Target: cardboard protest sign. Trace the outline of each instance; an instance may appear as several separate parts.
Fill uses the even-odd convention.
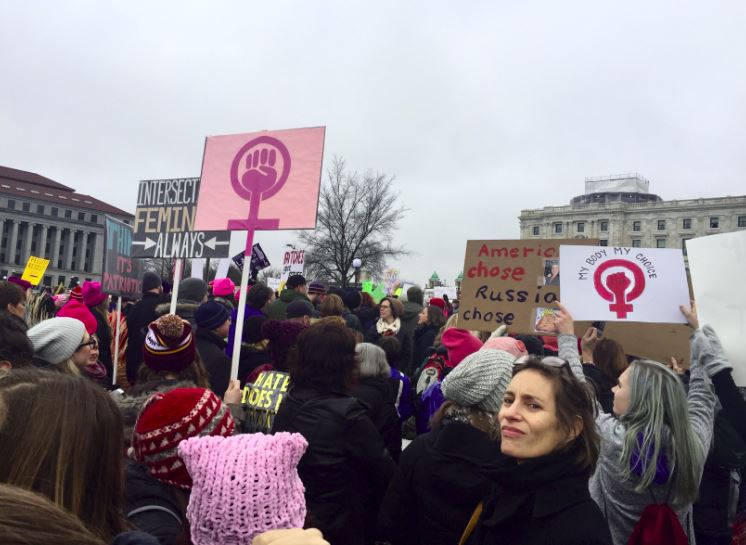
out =
[[[743,342],[746,337],[746,284],[743,277],[746,270],[746,231],[733,232],[697,238],[686,241],[689,265],[698,315],[699,323],[711,325],[716,332],[733,367],[733,379],[738,386],[746,386],[746,360],[743,355]]]
[[[578,320],[625,321],[668,323],[681,323],[685,320],[678,307],[689,304],[689,294],[682,251],[678,249],[664,249],[584,246],[560,246],[563,273],[561,282],[562,302]]]
[[[229,231],[200,231],[195,229],[195,219],[200,181],[199,177],[178,179],[147,180],[140,182],[134,226],[134,257],[155,258],[208,258],[225,257],[229,256],[230,235]]]
[[[253,230],[315,229],[321,172],[325,127],[317,127],[208,137],[206,141],[201,178],[202,183],[195,225],[196,229],[215,230],[227,229],[252,231],[249,244],[253,244]]]
[[[670,357],[675,357],[687,369],[690,364],[690,347],[689,338],[692,332],[688,325],[674,324],[627,322],[607,322],[603,335],[605,337],[619,342],[627,355],[639,358],[646,358],[668,364]]]
[[[304,268],[305,250],[301,249],[297,250],[293,249],[284,252],[282,269],[281,274],[281,280],[284,284],[290,276],[296,274],[303,274]]]
[[[50,260],[39,257],[30,256],[22,275],[22,279],[27,281],[36,286],[40,283],[49,264]]]
[[[393,294],[397,286],[398,282],[399,270],[392,268],[388,268],[384,273],[384,280],[383,278],[385,292],[388,294]]]
[[[106,215],[105,220],[105,254],[102,281],[103,290],[112,294],[130,297],[142,297],[142,261],[133,258],[132,245],[133,227]]]
[[[277,371],[268,371],[261,373],[254,384],[248,384],[244,387],[242,401],[245,408],[246,418],[244,425],[244,431],[250,433],[260,432],[267,433],[271,430],[272,424],[290,384],[290,374]]]
[[[546,239],[542,240],[467,240],[463,279],[460,290],[459,327],[471,330],[491,332],[504,323],[510,333],[547,334],[557,334],[552,323],[551,330],[545,331],[548,320],[541,319],[559,298],[559,273],[560,267],[559,244],[587,244],[597,242],[589,239],[579,240]]]

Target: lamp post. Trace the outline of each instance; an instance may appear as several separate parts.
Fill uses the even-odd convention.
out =
[[[352,265],[355,270],[354,280],[356,288],[359,283],[360,279],[360,269],[362,265],[362,260],[358,258],[354,258],[356,259],[353,259]]]

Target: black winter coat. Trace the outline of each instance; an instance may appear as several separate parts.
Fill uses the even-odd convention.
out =
[[[410,366],[412,355],[412,337],[407,334],[400,328],[395,337],[399,340],[401,347],[400,367],[398,370],[406,374],[411,377],[413,370]],[[365,335],[365,342],[376,344],[382,336],[377,330],[376,323],[374,323],[368,330]]]
[[[414,372],[421,366],[425,358],[428,354],[426,353],[427,349],[433,347],[439,328],[432,324],[426,324],[417,327],[414,331],[413,345],[412,368]]]
[[[242,342],[239,362],[238,379],[241,383],[241,387],[245,386],[247,377],[258,367],[267,364],[273,365],[273,361],[271,355],[267,349],[260,349],[255,345],[250,345]]]
[[[490,491],[492,483],[482,472],[482,468],[493,466],[502,458],[499,441],[491,440],[487,434],[467,424],[447,419],[442,424],[426,434],[420,435],[403,451],[399,465],[382,504],[379,516],[379,537],[395,545],[456,545],[476,506]]]
[[[384,447],[380,436],[361,404],[354,398],[344,393],[323,391],[310,385],[291,387],[275,418],[272,432],[283,431],[301,433],[310,444],[299,464],[298,471],[304,485],[309,523],[320,529],[331,545],[359,545],[372,542],[378,508],[394,469],[394,464]]]
[[[605,413],[612,414],[613,410],[613,395],[612,388],[618,383],[602,372],[600,368],[593,364],[583,364],[583,371],[585,376],[593,387],[598,401]]]
[[[385,447],[394,461],[398,462],[401,452],[401,421],[395,408],[395,396],[390,379],[383,379],[371,377],[360,378],[357,385],[353,388],[352,393],[365,407],[369,417],[383,439]]]
[[[128,459],[125,470],[124,513],[127,520],[138,529],[155,537],[161,545],[174,545],[182,532],[188,530],[184,509],[177,498],[178,490],[174,488],[159,482],[149,474],[146,467]]]
[[[195,336],[196,347],[206,369],[209,375],[210,389],[220,398],[222,398],[229,384],[230,379],[231,359],[225,353],[227,342],[211,331],[197,329]]]
[[[133,305],[126,317],[128,336],[128,342],[126,350],[126,369],[128,381],[132,384],[136,383],[137,372],[143,360],[143,348],[148,325],[157,317],[155,311],[157,305],[163,302],[161,294],[149,293],[145,293],[140,301]]]
[[[367,332],[370,328],[378,320],[380,315],[379,311],[375,308],[367,306],[360,306],[352,312],[359,318],[363,332]]]
[[[607,523],[600,509],[590,496],[588,485],[589,476],[584,472],[574,468],[573,453],[558,452],[518,464],[514,459],[505,459],[498,469],[487,473],[493,478],[494,487],[484,502],[484,509],[475,529],[467,543],[473,545],[613,545]]]

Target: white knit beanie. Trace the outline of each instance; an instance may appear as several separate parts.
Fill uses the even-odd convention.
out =
[[[27,334],[33,346],[36,356],[52,364],[58,364],[70,359],[81,343],[85,333],[84,323],[74,318],[66,317],[55,317],[41,322],[28,330]]]
[[[445,398],[453,401],[464,407],[475,407],[488,412],[498,412],[502,404],[503,395],[512,378],[513,364],[516,357],[504,350],[482,349],[464,358],[444,379],[441,386],[442,392]]]

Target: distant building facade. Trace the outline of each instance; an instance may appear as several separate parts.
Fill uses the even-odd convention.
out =
[[[539,209],[521,211],[520,219],[520,238],[525,239],[569,239],[598,238],[602,246],[648,247],[656,248],[681,248],[685,250],[684,242],[689,239],[707,235],[746,229],[746,196],[725,197],[664,201],[659,196],[649,193],[649,181],[636,173],[585,179],[585,193],[572,199],[568,206],[550,206]]]
[[[0,278],[22,273],[30,255],[51,259],[43,280],[43,285],[54,286],[60,283],[67,285],[72,277],[95,280],[101,280],[104,255],[104,216],[108,215],[128,223],[134,218],[131,214],[92,197],[77,193],[71,188],[37,174],[0,166]]]

